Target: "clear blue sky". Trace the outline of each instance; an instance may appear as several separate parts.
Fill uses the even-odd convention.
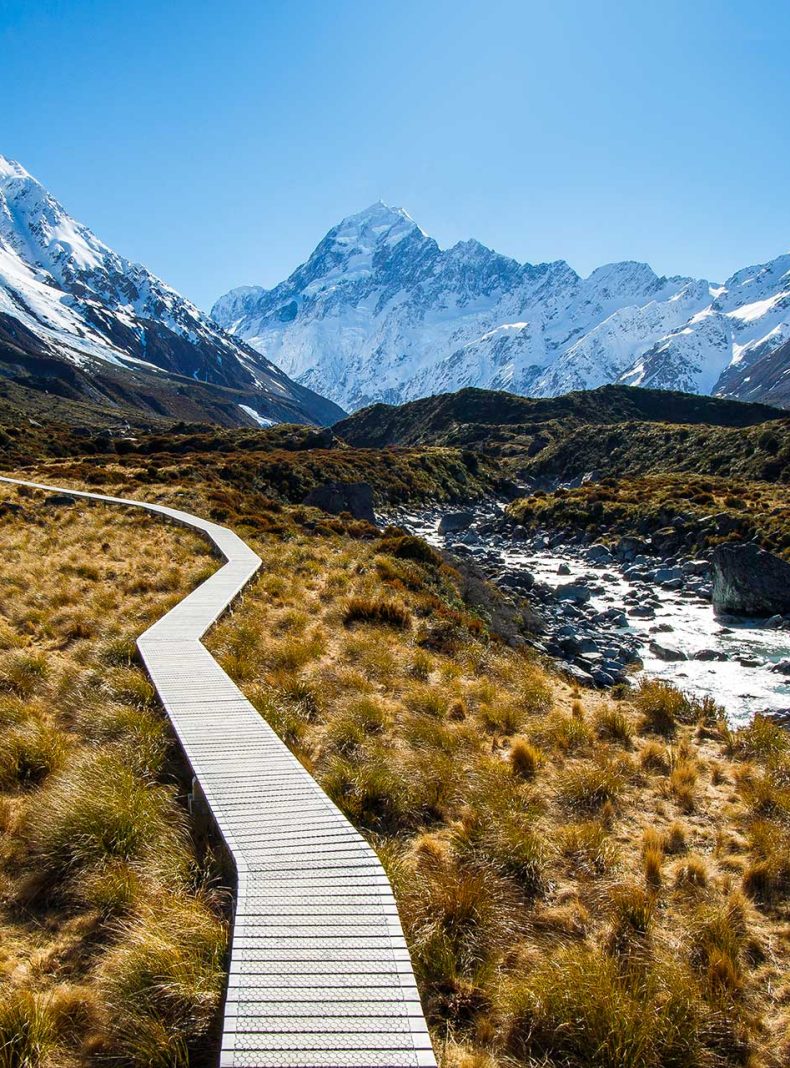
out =
[[[646,259],[657,271],[723,278],[734,269],[778,255],[790,246],[790,3],[687,0],[599,2],[592,0],[256,0],[140,0],[124,5],[111,0],[0,0],[1,152],[19,160],[76,215],[116,249],[145,264],[205,308],[230,286],[246,283],[272,284],[289,274],[336,221],[378,199],[403,207],[444,246],[470,236],[521,260],[566,259],[582,273],[612,259]]]

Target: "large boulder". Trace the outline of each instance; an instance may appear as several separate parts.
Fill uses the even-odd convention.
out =
[[[475,513],[471,511],[459,511],[444,514],[440,521],[438,530],[440,534],[452,533],[465,530],[471,525],[475,518]]]
[[[714,608],[719,611],[738,615],[765,616],[790,613],[790,564],[752,543],[727,543],[717,547],[713,555],[713,587],[712,596]]]
[[[314,487],[303,500],[303,504],[318,508],[330,514],[337,515],[345,512],[350,513],[353,518],[375,523],[376,519],[373,504],[373,491],[370,484],[363,482],[350,483],[338,482],[327,482]]]
[[[588,587],[579,583],[567,583],[558,585],[555,589],[555,595],[557,599],[565,601],[570,601],[576,604],[583,604],[588,602],[591,597],[591,592]]]

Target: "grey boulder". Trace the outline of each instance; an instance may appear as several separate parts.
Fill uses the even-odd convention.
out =
[[[751,616],[770,616],[790,612],[790,564],[752,543],[720,544],[713,553],[713,585],[712,596],[714,608],[722,612]]]

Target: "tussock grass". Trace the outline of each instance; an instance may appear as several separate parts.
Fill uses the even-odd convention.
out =
[[[656,733],[666,737],[671,737],[676,733],[679,723],[689,716],[690,704],[683,694],[673,686],[661,680],[646,679],[641,681],[635,697],[635,706],[642,716],[642,729]]]
[[[39,875],[45,877],[49,886],[108,860],[137,860],[153,852],[169,859],[186,856],[186,822],[182,812],[174,803],[174,790],[139,777],[124,749],[94,753],[89,751],[77,762],[54,779],[29,802],[21,832],[29,856]]]
[[[611,759],[606,758],[589,763],[580,763],[569,768],[562,774],[559,784],[559,796],[568,807],[591,810],[599,809],[608,802],[615,802],[624,788],[625,779],[622,766]]]
[[[613,869],[617,863],[620,853],[610,831],[601,820],[595,819],[574,823],[570,823],[560,830],[560,851],[572,864],[575,871],[581,874],[599,876]]]
[[[132,917],[118,926],[122,936],[119,942],[104,958],[98,977],[99,989],[109,1010],[107,1041],[118,1054],[136,1064],[148,1064],[158,1068],[180,1068],[189,1064],[192,1054],[198,1052],[215,1024],[216,1007],[224,985],[224,958],[227,931],[201,897],[173,895],[163,904],[147,903]]]
[[[0,733],[0,790],[8,790],[18,787],[30,787],[38,784],[63,763],[67,750],[67,742],[60,731],[36,717],[31,717],[27,721]]]
[[[538,964],[529,976],[510,985],[507,994],[508,1027],[507,1047],[514,1056],[529,1063],[559,1063],[576,1068],[642,1068],[646,1065],[704,1065],[707,1061],[700,1037],[701,1024],[699,998],[691,978],[678,967],[665,960],[659,965],[623,970],[612,956],[590,947],[569,947]]]
[[[629,718],[623,711],[611,706],[607,706],[598,713],[595,722],[595,727],[598,737],[622,743],[625,747],[630,747],[633,735],[633,728]]]
[[[485,1068],[514,1064],[698,1065],[713,1068],[750,1062],[774,1068],[781,1037],[781,991],[787,955],[781,934],[784,912],[781,774],[771,744],[745,746],[725,731],[715,709],[671,693],[651,694],[628,694],[614,704],[607,695],[575,691],[528,656],[501,644],[487,607],[469,609],[462,577],[419,548],[401,553],[370,529],[343,519],[321,519],[247,493],[244,498],[196,486],[194,499],[242,526],[266,564],[260,577],[209,639],[213,648],[247,693],[380,852],[391,874],[425,1007],[445,1063]],[[140,892],[129,885],[152,877],[137,861],[110,860],[82,879],[103,915],[130,922],[137,913]],[[737,952],[735,982],[707,911],[722,909],[743,879],[749,930]],[[399,627],[364,618],[345,626],[344,607],[354,598],[396,602],[408,611],[412,625]],[[691,812],[683,812],[670,778],[685,762],[698,770]],[[533,779],[514,772],[511,754],[522,740],[544,754]],[[316,633],[316,656],[277,659],[279,644],[309,640]],[[706,924],[714,930],[705,960],[692,954],[696,934]],[[682,867],[691,873],[702,857],[705,885],[675,879]],[[528,1011],[516,1017],[510,992],[528,987]]]
[[[50,996],[23,988],[4,988],[0,985],[0,1068],[35,1068],[48,1062],[58,1049],[58,1028]]]
[[[222,961],[227,938],[221,901],[194,889],[208,878],[189,835],[188,817],[170,777],[177,757],[165,719],[154,701],[154,690],[139,665],[133,638],[213,567],[204,544],[185,531],[111,509],[81,508],[59,515],[41,509],[34,493],[26,499],[27,518],[4,517],[4,550],[0,564],[0,1068],[84,1068],[99,1063],[187,1065],[195,1050],[207,1053],[221,993]]]
[[[404,605],[392,599],[365,597],[351,597],[346,604],[343,614],[343,620],[346,625],[362,622],[379,624],[388,626],[398,629],[407,629],[411,624],[411,615]]]
[[[543,761],[543,754],[526,739],[516,739],[510,749],[509,756],[510,764],[514,774],[523,779],[533,779]]]

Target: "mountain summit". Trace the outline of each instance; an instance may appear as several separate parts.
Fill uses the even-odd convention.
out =
[[[564,261],[524,265],[469,239],[443,251],[403,210],[378,203],[343,220],[324,237],[307,261],[285,281],[270,290],[252,286],[232,290],[215,303],[211,317],[300,382],[353,410],[377,401],[397,403],[468,386],[502,389],[528,396],[549,396],[616,382],[785,403],[776,368],[755,394],[744,373],[790,338],[790,256],[738,272],[722,286],[684,276],[658,277],[647,264],[628,261],[603,265],[583,279]]]
[[[194,383],[228,388],[239,396],[221,395],[226,418],[244,423],[279,420],[329,422],[341,414],[337,407],[293,382],[262,355],[224,332],[216,323],[144,267],[125,259],[98,239],[87,227],[73,219],[50,193],[18,163],[0,156],[0,372],[45,379],[53,392],[68,388],[92,399],[109,399],[107,377],[112,368],[113,396],[124,393],[124,372],[137,375],[151,391],[190,396],[189,414],[205,414],[218,402],[216,391],[196,390],[170,376],[182,376]],[[202,413],[198,394],[210,406]]]

